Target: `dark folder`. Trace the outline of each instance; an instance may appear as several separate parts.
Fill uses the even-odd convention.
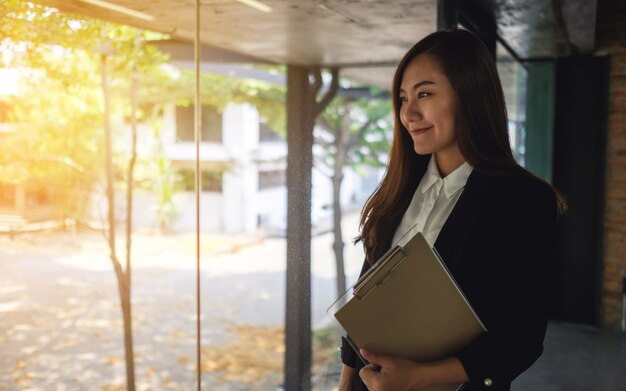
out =
[[[349,340],[357,352],[360,346],[375,352],[404,357],[417,362],[427,362],[442,359],[450,356],[487,330],[476,314],[436,252],[419,232],[406,245],[393,247],[366,273],[356,282],[351,291],[346,292],[329,311],[349,335]],[[429,387],[429,391],[439,391],[458,390],[460,383]]]

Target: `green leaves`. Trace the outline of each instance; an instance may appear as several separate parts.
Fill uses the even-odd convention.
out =
[[[158,129],[163,123],[163,108],[169,105],[193,104],[195,93],[195,76],[192,71],[176,68],[168,64],[168,57],[149,41],[169,38],[162,34],[94,19],[84,18],[62,13],[54,9],[19,0],[5,0],[0,5],[0,66],[20,70],[19,95],[0,96],[0,100],[11,109],[14,120],[10,131],[0,134],[0,181],[38,182],[52,192],[62,189],[65,204],[72,205],[72,199],[83,199],[77,194],[90,194],[103,176],[103,113],[102,60],[105,55],[110,88],[115,172],[118,183],[124,182],[129,155],[127,144],[131,109],[130,94],[132,76],[136,69],[138,80],[137,98],[139,107],[138,120],[144,126],[155,130],[141,133],[143,147],[161,143]],[[249,103],[255,106],[273,129],[285,135],[284,87],[266,83],[204,73],[201,77],[202,102],[222,109],[229,102]],[[167,220],[173,212],[164,210],[170,207],[175,187],[175,177],[168,161],[157,165],[151,162],[165,160],[161,147],[154,147],[152,156],[139,158],[136,169],[140,174],[135,184],[155,189],[163,203],[163,220]],[[80,208],[73,208],[66,213],[74,214]]]
[[[323,146],[323,156],[318,156],[318,161],[323,163],[329,168],[333,168],[338,164],[342,166],[347,165],[360,172],[363,165],[377,167],[382,167],[386,165],[386,156],[389,151],[393,129],[391,104],[385,96],[384,92],[371,87],[370,97],[357,99],[337,96],[318,119],[318,129],[322,130],[316,134],[316,144]]]

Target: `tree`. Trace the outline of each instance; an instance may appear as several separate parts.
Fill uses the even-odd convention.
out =
[[[341,187],[344,176],[344,168],[349,165],[358,172],[363,165],[375,167],[384,167],[385,156],[390,149],[391,107],[385,92],[376,90],[371,87],[347,90],[332,102],[318,119],[318,130],[315,134],[315,143],[322,147],[316,158],[316,166],[321,172],[332,180],[333,196],[333,229],[334,241],[333,246],[336,262],[336,286],[338,296],[346,291],[346,281],[344,261],[344,246],[341,222],[342,217],[341,198]],[[350,96],[349,91],[356,92],[356,96]]]

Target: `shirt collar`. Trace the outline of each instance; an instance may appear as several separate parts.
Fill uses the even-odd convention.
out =
[[[443,179],[443,189],[446,196],[448,198],[464,187],[473,169],[474,168],[465,161],[463,164]],[[432,154],[428,167],[424,176],[420,183],[419,188],[423,194],[442,178],[441,177],[436,162],[435,156]]]
[[[434,155],[432,155],[430,160],[426,171],[421,181],[420,182],[419,187],[420,191],[424,194],[441,178],[436,162]]]

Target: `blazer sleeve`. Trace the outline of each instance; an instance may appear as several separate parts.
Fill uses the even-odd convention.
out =
[[[512,380],[532,365],[543,352],[543,344],[548,318],[548,287],[547,274],[555,253],[556,201],[554,190],[544,184],[524,193],[524,197],[514,197],[507,207],[513,211],[504,215],[513,218],[494,229],[505,234],[490,233],[501,241],[493,245],[499,254],[486,264],[477,263],[485,268],[475,272],[481,281],[472,288],[480,307],[477,311],[488,331],[455,354],[462,364],[470,380],[469,390],[488,390],[507,389]],[[491,238],[487,238],[485,243],[490,243]]]
[[[347,338],[342,336],[341,341],[341,345],[340,350],[342,363],[350,367],[355,368],[359,359],[357,354],[354,350],[352,346],[348,341]],[[365,260],[363,263],[362,269],[359,275],[359,279],[370,267],[369,263]]]
[[[358,359],[356,352],[354,351],[352,347],[347,340],[346,337],[341,337],[341,345],[340,349],[341,355],[341,359],[342,363],[352,368],[355,368],[357,359]]]

